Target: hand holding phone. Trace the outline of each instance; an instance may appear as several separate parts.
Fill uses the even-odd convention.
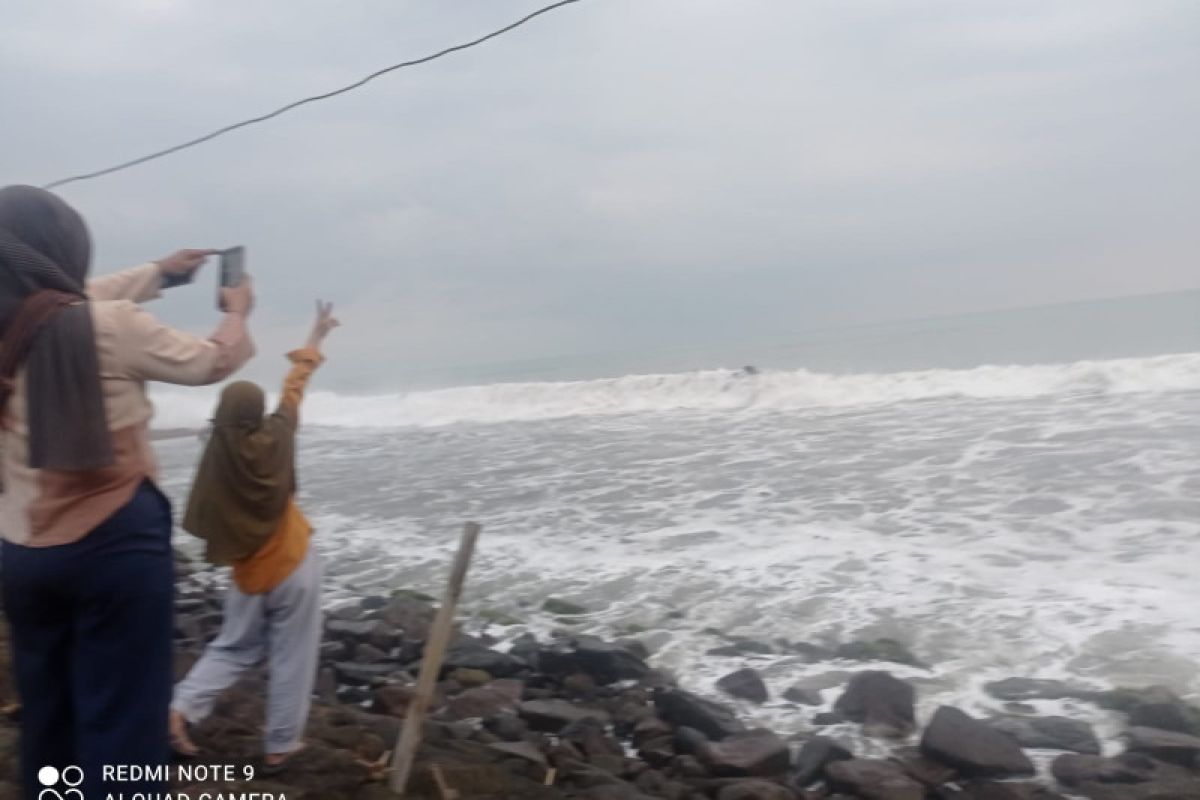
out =
[[[245,271],[245,247],[238,246],[221,251],[218,303],[221,310],[230,313],[248,314],[253,306],[253,297],[248,276]]]

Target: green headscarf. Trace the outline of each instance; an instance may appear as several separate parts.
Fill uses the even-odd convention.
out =
[[[253,383],[241,381],[230,384],[223,390],[213,422],[213,427],[194,480],[183,524],[184,529],[207,542],[206,560],[216,565],[226,565],[252,556],[275,531],[295,490],[295,429],[282,415],[264,417],[265,399],[262,389]]]

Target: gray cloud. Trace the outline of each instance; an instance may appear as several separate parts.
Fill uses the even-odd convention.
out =
[[[346,387],[396,386],[424,381],[441,368],[547,356],[794,336],[806,328],[1193,286],[1200,190],[1197,6],[1185,0],[1033,0],[822,2],[771,0],[587,0],[476,50],[392,76],[359,91],[151,165],[63,190],[90,218],[103,267],[139,261],[180,246],[248,244],[261,294],[256,326],[266,357],[300,335],[315,295],[338,300],[348,323],[334,343],[330,377]],[[39,182],[131,157],[502,25],[539,4],[504,0],[221,3],[176,0],[15,0],[0,31],[0,85],[9,122],[0,127],[0,181]],[[211,322],[210,275],[202,288],[163,301],[162,315],[199,330]],[[279,364],[267,357],[254,372],[273,376]]]

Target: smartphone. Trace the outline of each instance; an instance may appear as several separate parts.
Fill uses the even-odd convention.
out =
[[[232,288],[240,285],[245,277],[245,248],[241,245],[221,251],[220,256],[220,269],[218,293],[218,305],[223,312],[225,309],[221,289]]]

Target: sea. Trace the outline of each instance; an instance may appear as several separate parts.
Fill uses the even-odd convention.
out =
[[[773,697],[763,706],[735,703],[746,717],[786,735],[809,730],[813,715],[828,710],[851,672],[876,666],[839,660],[813,664],[775,644],[776,653],[740,656],[708,655],[731,638],[828,644],[883,637],[899,640],[929,667],[883,665],[917,686],[922,719],[946,703],[984,717],[1005,710],[982,686],[1012,676],[1061,679],[1087,687],[1163,685],[1200,702],[1200,290],[799,333],[781,340],[492,364],[444,376],[445,387],[346,396],[316,387],[306,402],[300,452],[301,502],[316,526],[315,544],[327,561],[330,606],[403,587],[440,594],[464,520],[484,525],[462,606],[469,627],[506,641],[524,632],[635,636],[687,688],[717,698],[716,679],[745,665],[761,670]],[[160,428],[197,428],[211,415],[212,393],[169,389],[155,392]],[[168,492],[182,502],[200,448],[191,434],[157,443]],[[1113,752],[1121,720],[1085,702],[1033,701],[1036,710],[1090,721]],[[824,707],[797,706],[781,698],[785,689],[802,680],[823,687]],[[567,599],[584,610],[563,618],[542,609],[547,598]],[[868,755],[878,743],[856,741]]]

